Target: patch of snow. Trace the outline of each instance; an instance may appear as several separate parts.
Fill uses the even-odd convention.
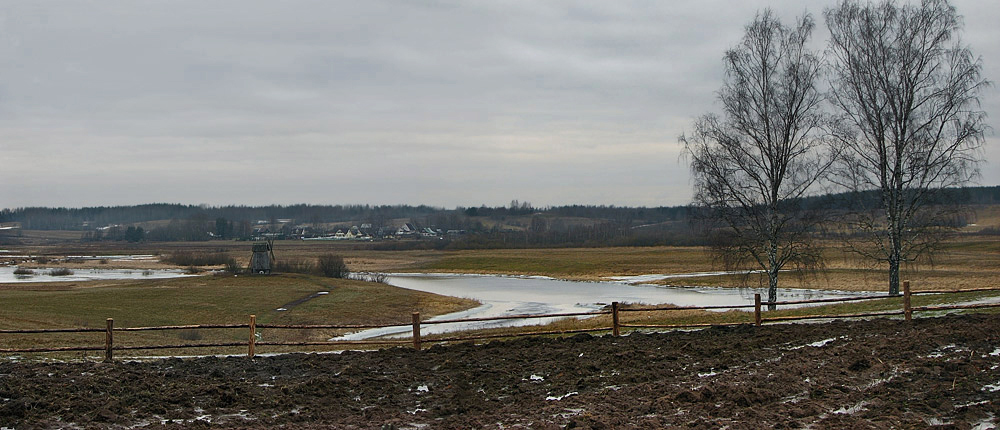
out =
[[[276,311],[287,311],[287,309],[283,307],[279,308],[277,308]]]
[[[544,381],[544,377],[537,375],[532,374],[530,377],[530,380],[539,382]]]
[[[800,349],[806,347],[815,347],[817,348],[822,347],[836,340],[844,338],[842,335],[841,337],[825,339],[820,341],[815,342],[804,345],[795,346],[788,349],[791,350],[795,350]]]
[[[990,356],[1000,356],[1000,348],[998,348],[993,351],[994,352],[989,353]]]
[[[550,396],[546,397],[546,401],[560,401],[566,398],[572,396],[580,394],[577,392],[571,392],[561,396]]]
[[[957,409],[964,408],[986,404],[988,404],[991,402],[988,400],[983,400],[985,401],[974,402],[965,404],[955,405],[954,408]]]
[[[237,413],[220,415],[215,417],[209,414],[204,414],[205,411],[199,407],[195,407],[193,411],[197,414],[202,414],[192,419],[165,419],[158,416],[161,426],[170,423],[190,424],[197,421],[201,421],[212,424],[213,420],[217,422],[224,419],[233,418],[239,418],[246,421],[251,421],[255,419],[248,415],[246,410],[241,410]]]
[[[857,404],[847,408],[843,407],[837,410],[833,411],[834,414],[841,414],[852,415],[864,409],[868,402],[862,401]]]
[[[417,408],[411,411],[406,411],[407,413],[415,415],[416,414],[420,412],[427,412],[427,409],[419,408]]]
[[[718,372],[712,371],[705,373],[699,373],[696,375],[700,378],[714,376],[718,374]]]
[[[1000,391],[1000,382],[996,384],[985,385],[982,389],[982,391],[984,391],[995,392]]]
[[[428,385],[421,385],[416,388],[418,393],[425,393],[429,392],[429,388]]]
[[[809,391],[804,391],[795,395],[787,396],[782,399],[781,403],[786,404],[790,404],[788,403],[794,404],[809,398]]]
[[[327,295],[330,293],[327,291],[320,291],[322,292],[318,292],[315,294],[320,295]]]
[[[988,413],[988,416],[971,427],[971,430],[986,430],[997,429],[997,426],[994,420],[994,415]]]

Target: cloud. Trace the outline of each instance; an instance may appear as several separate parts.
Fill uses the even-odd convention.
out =
[[[714,93],[722,80],[721,55],[741,37],[743,26],[764,3],[599,1],[574,2],[238,1],[187,1],[13,2],[0,22],[0,150],[5,164],[0,174],[2,206],[77,206],[161,201],[216,204],[325,203],[422,203],[448,206],[508,203],[513,198],[539,205],[560,204],[678,205],[691,199],[687,166],[680,161],[677,136],[689,129],[693,118],[714,108]],[[957,8],[968,16],[966,38],[986,60],[997,58],[996,6],[960,1]],[[785,1],[770,3],[787,20],[804,12],[799,2]],[[996,167],[987,166],[983,180],[1000,183]],[[993,92],[983,106],[994,113],[999,106]],[[821,5],[811,5],[813,15],[821,17]]]

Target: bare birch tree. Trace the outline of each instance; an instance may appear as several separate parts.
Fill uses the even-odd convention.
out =
[[[790,265],[801,269],[815,266],[821,256],[810,233],[818,221],[800,208],[801,198],[811,191],[831,164],[824,128],[825,118],[822,112],[823,94],[816,88],[821,72],[821,60],[805,46],[815,25],[808,13],[797,20],[794,27],[784,26],[770,10],[763,10],[746,28],[742,41],[724,55],[726,76],[717,96],[723,111],[721,115],[707,114],[697,119],[693,135],[680,137],[690,158],[695,186],[695,205],[705,210],[718,240],[715,250],[730,269],[756,269],[766,272],[768,279],[768,302],[775,302],[780,270]]]
[[[879,194],[872,208],[859,208],[850,215],[850,228],[867,232],[868,244],[852,243],[853,250],[889,266],[889,294],[899,294],[899,264],[912,261],[932,251],[940,237],[942,216],[946,215],[947,205],[935,204],[944,189],[965,185],[975,177],[983,138],[985,114],[979,110],[979,94],[988,84],[981,76],[982,63],[959,39],[961,18],[947,0],[924,0],[918,5],[898,5],[892,0],[874,4],[846,0],[824,13],[831,35],[828,51],[832,65],[832,99],[843,125],[837,134],[845,155],[835,171],[838,183],[857,193],[874,191]],[[855,203],[872,200],[856,198]]]

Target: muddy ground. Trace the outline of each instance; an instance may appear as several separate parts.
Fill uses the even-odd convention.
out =
[[[404,429],[409,428],[764,428],[994,428],[1000,413],[1000,315],[979,315],[918,319],[911,326],[902,321],[884,320],[724,328],[657,334],[634,334],[619,338],[582,335],[557,339],[532,338],[478,345],[462,344],[417,351],[401,348],[372,352],[285,355],[272,357],[173,359],[142,362],[84,363],[3,362],[0,366],[0,428],[192,428],[203,427]]]

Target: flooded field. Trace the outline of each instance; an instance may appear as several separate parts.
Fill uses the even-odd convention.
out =
[[[607,282],[575,282],[542,277],[522,277],[479,275],[430,274],[394,274],[388,277],[388,284],[404,288],[456,297],[470,298],[481,302],[482,306],[467,311],[439,316],[431,321],[444,319],[493,317],[511,315],[537,315],[559,313],[595,311],[614,302],[644,304],[671,304],[679,306],[732,306],[753,304],[754,294],[763,291],[747,288],[669,287],[634,283],[638,278],[625,278]],[[529,319],[428,325],[421,329],[426,334],[454,331],[549,323],[554,319]],[[826,290],[778,289],[778,300],[798,300],[853,296],[860,293]],[[342,337],[337,340],[357,340],[399,333],[409,333],[410,327],[395,327],[391,328],[367,330]],[[710,276],[713,274],[699,273],[688,276]],[[669,275],[652,275],[660,277]]]
[[[47,268],[25,269],[18,270],[18,266],[0,266],[0,283],[58,282],[108,280],[159,279],[193,276],[186,274],[184,270],[178,269],[148,269],[144,270],[130,269],[83,269],[77,268],[71,269],[59,267]]]

